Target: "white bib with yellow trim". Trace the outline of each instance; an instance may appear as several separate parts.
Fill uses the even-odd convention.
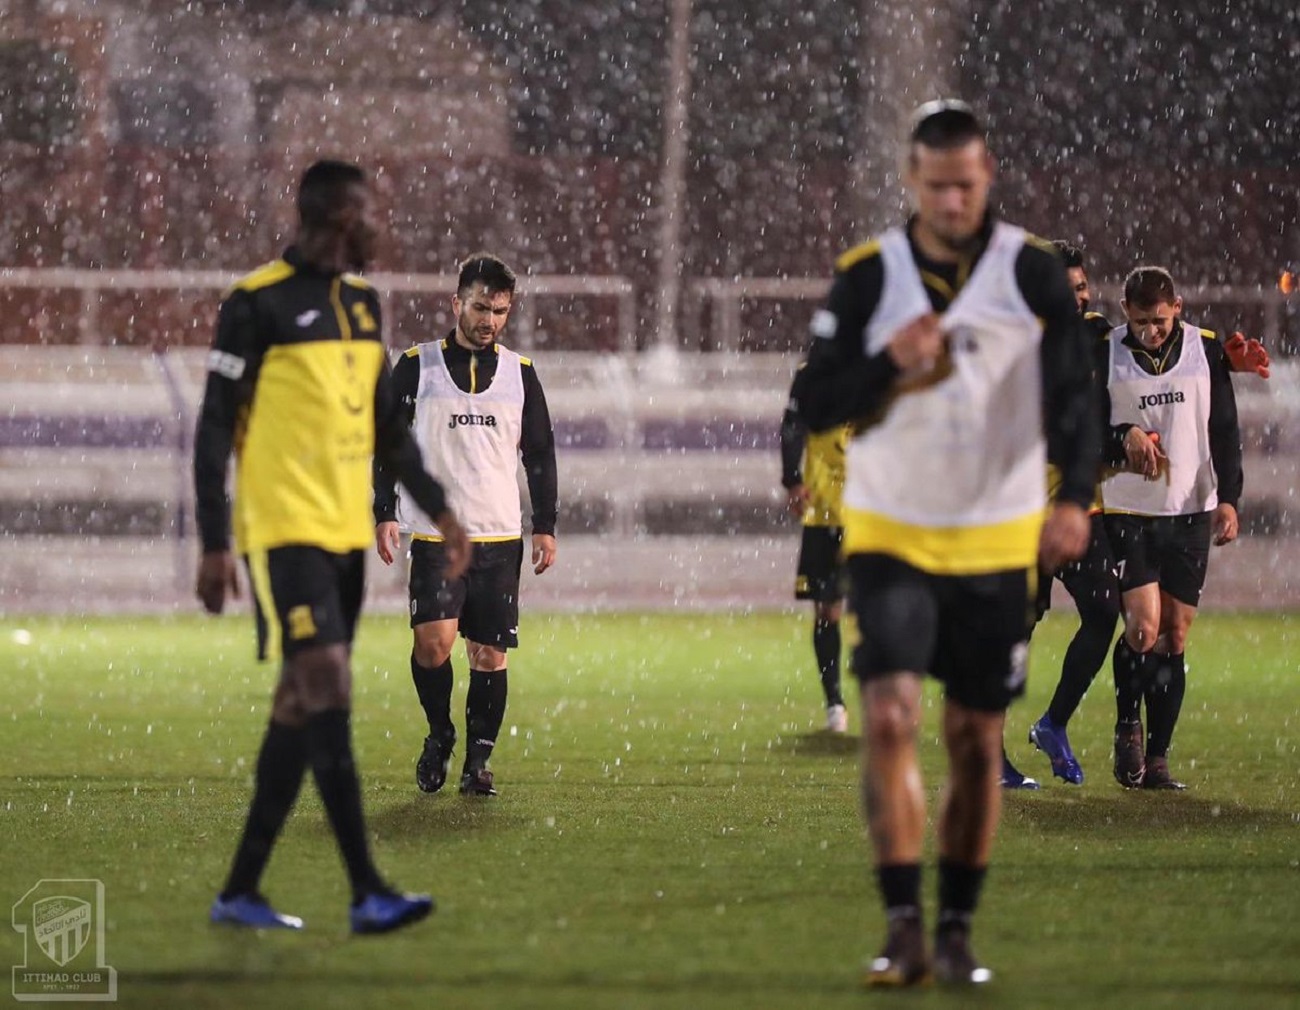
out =
[[[1028,566],[1034,564],[1044,508],[1046,455],[1042,420],[1041,323],[1024,300],[1015,279],[1015,261],[1026,240],[1024,230],[1000,222],[970,277],[941,318],[949,349],[931,380],[900,392],[849,444],[845,494],[846,553],[884,551],[931,572],[965,574]],[[881,300],[863,332],[866,355],[880,353],[904,324],[933,310],[904,231],[894,228],[881,238],[884,279]]]
[[[422,450],[426,469],[444,485],[449,505],[472,540],[512,539],[522,536],[520,493],[517,476],[524,396],[521,357],[498,344],[498,363],[492,383],[482,392],[468,393],[457,387],[446,366],[440,341],[419,346],[420,372],[412,429]],[[404,531],[423,536],[441,536],[437,528],[401,487],[396,518]]]

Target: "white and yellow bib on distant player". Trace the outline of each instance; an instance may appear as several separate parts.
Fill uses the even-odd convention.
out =
[[[419,353],[420,373],[412,429],[423,454],[425,466],[445,486],[448,505],[460,520],[472,541],[514,540],[522,536],[520,494],[517,475],[524,398],[523,357],[497,344],[498,362],[494,378],[486,390],[470,393],[458,388],[444,361],[441,342],[430,342],[406,353]],[[433,521],[419,509],[403,488],[399,490],[397,518],[402,529],[424,539],[442,536]]]
[[[1217,479],[1212,463],[1208,430],[1211,393],[1211,377],[1200,328],[1183,322],[1183,346],[1176,365],[1160,375],[1148,374],[1137,362],[1131,349],[1122,342],[1128,328],[1120,326],[1111,332],[1108,381],[1111,403],[1110,424],[1132,423],[1147,432],[1158,432],[1168,463],[1154,482],[1131,472],[1110,474],[1101,486],[1104,510],[1150,516],[1183,515],[1211,511],[1218,506]]]
[[[1035,563],[1046,500],[1040,352],[1042,326],[1015,283],[1015,261],[1027,238],[1021,228],[998,222],[987,248],[964,286],[940,319],[952,353],[933,383],[899,393],[876,419],[849,442],[844,503],[845,553],[885,552],[932,573],[959,575],[1029,567]],[[881,299],[863,333],[866,355],[879,354],[901,327],[933,309],[904,231],[894,228],[880,238],[884,275]]]

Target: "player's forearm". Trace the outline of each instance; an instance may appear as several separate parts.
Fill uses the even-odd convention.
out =
[[[227,380],[210,374],[196,429],[193,466],[196,519],[204,552],[228,550],[230,537],[230,505],[226,490],[229,461],[233,443],[234,413],[232,384]]]
[[[788,489],[802,482],[801,466],[806,440],[806,427],[793,409],[787,409],[784,414],[780,430],[781,480],[782,486]]]

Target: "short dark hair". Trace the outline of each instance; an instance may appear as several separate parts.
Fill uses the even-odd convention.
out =
[[[315,162],[302,174],[297,195],[297,206],[300,223],[306,227],[319,227],[331,225],[345,200],[347,187],[356,184],[366,184],[366,175],[360,167],[352,163],[328,159]]]
[[[458,295],[462,297],[477,283],[481,283],[491,293],[503,292],[513,296],[516,286],[516,274],[502,259],[485,252],[477,252],[466,258],[460,265],[457,289]]]
[[[985,141],[985,131],[974,111],[967,103],[954,99],[939,99],[922,104],[911,116],[910,143],[933,149],[949,149],[961,147],[973,140]]]
[[[1160,302],[1173,303],[1177,297],[1174,281],[1169,271],[1162,267],[1154,266],[1139,266],[1132,270],[1126,278],[1124,286],[1124,300],[1126,304],[1144,308],[1153,306]]]
[[[1085,269],[1085,258],[1083,250],[1078,246],[1063,239],[1054,239],[1051,243],[1056,249],[1067,268]]]

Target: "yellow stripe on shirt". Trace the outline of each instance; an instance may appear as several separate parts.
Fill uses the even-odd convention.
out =
[[[898,558],[920,570],[939,575],[967,575],[1026,568],[1036,563],[1044,512],[1036,511],[1001,523],[956,527],[929,527],[917,526],[882,515],[851,508],[847,504],[843,508],[845,526],[843,554],[883,553]]]

